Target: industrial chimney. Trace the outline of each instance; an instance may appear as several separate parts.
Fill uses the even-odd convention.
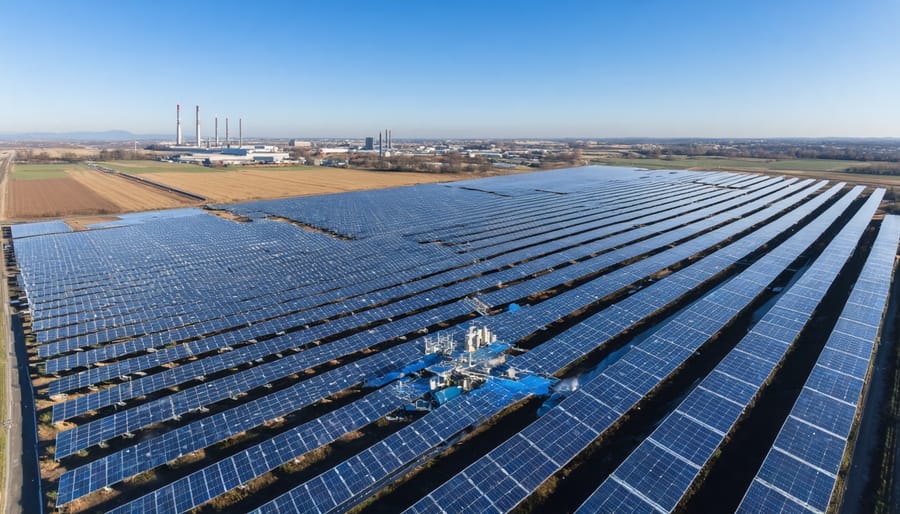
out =
[[[218,119],[217,114],[214,118],[214,123],[215,127],[214,131],[215,137],[215,147],[219,147],[218,128]]]
[[[199,148],[201,147],[201,139],[200,126],[199,109],[199,105],[197,105],[195,114],[196,124],[196,147]]]
[[[239,148],[242,148],[243,144],[242,133],[242,118],[239,118]]]
[[[180,104],[177,104],[177,118],[176,141],[176,145],[183,145],[182,130],[180,111]]]
[[[229,120],[227,116],[225,119],[225,131],[226,147],[230,148],[229,131]]]

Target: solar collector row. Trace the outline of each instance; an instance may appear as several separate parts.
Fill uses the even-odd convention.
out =
[[[852,425],[861,410],[860,402],[890,290],[900,236],[900,217],[889,215],[883,219],[878,236],[836,325],[767,456],[740,504],[738,512],[755,512],[762,510],[789,512],[825,512],[831,502],[843,457],[849,451],[848,440]]]
[[[736,316],[789,264],[817,239],[859,193],[860,187],[844,196],[817,218],[735,277],[691,305],[653,333],[649,338],[587,383],[546,414],[433,491],[408,510],[414,512],[486,510],[506,512],[523,500],[540,483],[561,468],[675,370],[730,319]],[[711,312],[726,322],[706,318]],[[522,461],[531,462],[527,470],[520,467]],[[479,491],[475,494],[472,485]]]
[[[649,507],[664,512],[672,512],[696,481],[700,471],[709,461],[771,376],[792,344],[806,325],[853,251],[881,201],[884,191],[879,189],[871,195],[864,205],[842,229],[817,259],[720,363],[680,404],[626,459],[580,508],[580,512],[614,512],[643,510]]]
[[[160,497],[158,495],[154,495],[158,498]]]
[[[378,252],[365,252],[365,254],[369,254],[376,253]]]
[[[607,241],[600,241],[593,245],[572,249],[577,255],[570,253],[564,255],[550,256],[545,257],[543,261],[536,261],[501,272],[504,275],[494,274],[488,280],[484,277],[474,278],[482,282],[484,286],[493,285],[498,281],[504,281],[506,276],[511,276],[515,278],[534,272],[540,271],[542,265],[549,267],[555,266],[573,259],[581,258],[614,245],[619,245],[641,237],[646,233],[651,233],[650,228],[658,230],[665,230],[672,226],[685,222],[686,218],[681,218],[664,225],[654,225],[620,235],[615,239]],[[94,354],[102,354],[107,358],[121,355],[121,353],[109,354],[116,346],[108,346],[99,349],[77,354],[63,359],[64,365],[60,366],[57,360],[48,361],[48,371],[53,372],[79,365],[87,364],[96,361]],[[178,340],[197,335],[197,327],[185,330],[186,334],[162,334],[158,336],[148,336],[149,339],[159,341],[154,346],[165,344],[173,340]],[[141,340],[122,343],[118,347],[128,347],[140,349],[144,347]],[[211,323],[214,329],[228,328],[225,321],[219,320]],[[697,211],[691,218],[707,215],[711,211]],[[491,263],[476,264],[480,269],[493,267]],[[60,349],[57,347],[48,348],[47,352]],[[731,204],[719,207],[719,209],[730,208]],[[458,275],[450,278],[458,280],[462,277]],[[301,322],[306,323],[308,319],[304,317]],[[526,273],[522,269],[534,270]],[[458,269],[453,273],[461,273]],[[445,297],[450,297],[445,291]],[[471,290],[464,293],[471,294]],[[244,323],[248,320],[240,320]]]
[[[99,368],[91,371],[96,374],[98,373],[102,373],[109,377],[119,376],[111,373],[119,372],[118,365],[113,365],[109,371],[107,371],[107,367]],[[326,334],[319,333],[314,330],[310,336],[306,337],[306,341],[311,341],[319,338],[324,336]],[[597,294],[603,295],[613,291],[608,290],[603,293],[594,293],[590,291],[586,291],[586,295]],[[287,348],[295,346],[289,345],[279,346],[276,351],[280,351]],[[153,362],[158,363],[158,358],[155,353],[150,359]],[[201,366],[205,360],[195,363],[194,367]],[[90,397],[83,397],[77,401],[85,402]],[[260,355],[253,354],[251,358],[248,358],[248,360],[252,360]],[[660,268],[648,268],[648,272],[655,271]],[[236,359],[230,354],[227,358],[232,363],[232,359]],[[669,233],[668,236],[672,236],[679,237],[676,233]],[[623,283],[617,285],[620,287],[627,284],[628,282]],[[198,374],[206,374],[204,373],[198,373],[194,375],[183,375],[186,376],[190,376],[192,377]],[[53,391],[59,391],[59,388],[52,388]],[[167,353],[171,349],[167,349],[162,351]],[[173,369],[173,373],[178,373],[178,369],[174,370]],[[197,353],[201,353],[198,351],[194,351],[190,354]],[[180,373],[188,373],[187,369]],[[735,211],[734,215],[739,215],[739,213]],[[634,264],[628,268],[635,268]],[[651,246],[653,246],[657,243],[653,242],[655,243],[651,243]],[[633,275],[640,275],[640,272],[636,273]],[[659,243],[661,244],[665,244],[665,241]],[[276,347],[272,346],[273,350]],[[86,410],[93,410],[91,409],[83,409]],[[684,255],[689,255],[689,253],[688,253]],[[583,289],[579,289],[580,292]],[[60,382],[62,379],[56,382]],[[130,384],[128,387],[132,387]],[[249,351],[254,351],[253,349]],[[232,354],[234,353],[236,352],[232,352]],[[659,266],[662,267],[662,265]],[[659,259],[654,259],[657,260]],[[253,345],[256,346],[258,345]],[[266,354],[261,354],[264,355]],[[137,382],[139,381],[134,381]],[[125,386],[120,386],[123,387]]]
[[[358,429],[396,410],[405,400],[405,390],[396,384],[391,384],[368,394],[360,399],[275,436],[228,458],[233,461],[250,463],[255,477],[290,460],[331,442],[346,434]],[[97,460],[63,473],[59,479],[57,505],[61,506],[103,487],[107,487],[137,474],[146,468],[146,463],[141,463],[145,456],[138,453],[138,449],[134,448],[119,452],[110,458]],[[195,482],[197,473],[210,474],[208,467],[179,480]],[[226,490],[239,486],[241,482],[224,484]],[[165,488],[178,488],[175,484],[169,483]],[[152,494],[157,497],[164,495],[158,490]],[[238,464],[235,468],[241,468],[246,464]],[[152,457],[152,450],[148,456]]]
[[[101,341],[111,339],[117,337],[121,337],[128,334],[119,329],[111,335],[104,336],[106,337],[101,336],[99,339]],[[43,335],[39,338],[39,342],[44,342],[42,341],[58,338],[62,334],[51,334],[43,333]],[[137,332],[141,331],[141,326],[135,326],[132,331]],[[53,352],[57,347],[51,347],[44,351],[48,352]],[[65,329],[66,332],[72,332],[73,329]],[[71,335],[76,335],[79,333],[76,331]],[[75,330],[84,330],[79,327]],[[90,340],[94,340],[94,338],[90,338]]]

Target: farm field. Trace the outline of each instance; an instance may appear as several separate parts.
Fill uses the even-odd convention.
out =
[[[181,196],[152,188],[117,176],[102,174],[90,169],[85,168],[72,170],[68,172],[72,178],[112,202],[123,212],[159,209],[180,207],[194,203],[187,200]]]
[[[21,287],[22,342],[31,370],[44,510],[68,514],[164,512],[513,512],[770,512],[804,501],[818,512],[838,512],[846,484],[878,477],[882,451],[855,452],[859,422],[883,419],[865,388],[889,392],[895,385],[870,373],[890,347],[898,308],[891,298],[900,232],[900,217],[885,213],[885,188],[747,173],[583,167],[450,183],[236,203],[212,211],[194,208],[126,216],[112,224],[75,232],[59,221],[10,226],[8,272]]]
[[[3,216],[7,219],[24,219],[92,214],[108,214],[122,211],[120,207],[97,192],[71,177],[48,178],[25,180],[15,178],[15,174],[7,183],[6,211]]]
[[[68,176],[65,170],[80,167],[80,165],[64,164],[29,164],[25,165],[15,165],[12,170],[11,178],[18,180],[39,180],[65,178]]]
[[[230,202],[375,189],[426,183],[453,181],[472,177],[463,175],[386,172],[375,172],[347,169],[315,167],[295,167],[291,168],[269,168],[229,169],[212,173],[180,172],[158,172],[147,178],[157,182],[206,197],[211,202]]]
[[[125,173],[144,177],[153,181],[203,196],[213,203],[243,201],[383,188],[470,178],[466,175],[378,172],[307,166],[214,169],[199,166],[150,161],[114,161],[101,164]],[[7,180],[5,218],[21,220],[53,217],[110,214],[179,207],[198,203],[187,198],[109,174],[100,173],[83,164],[15,165]]]
[[[103,161],[98,164],[112,168],[124,173],[133,174],[141,174],[171,172],[212,173],[220,170],[198,165],[166,162],[147,160],[120,160],[118,161]]]
[[[3,219],[28,219],[122,213],[145,210],[170,208],[197,204],[182,197],[133,182],[123,178],[97,172],[82,164],[33,164],[23,165],[14,165],[6,181],[5,202]]]

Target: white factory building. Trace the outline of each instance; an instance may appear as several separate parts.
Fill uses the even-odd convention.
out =
[[[243,145],[243,120],[239,118],[239,127],[238,142],[237,146],[232,146],[229,132],[228,117],[225,118],[225,137],[224,144],[219,140],[218,121],[218,116],[215,117],[214,131],[215,135],[214,141],[207,139],[205,147],[202,142],[200,128],[200,107],[196,106],[195,134],[196,144],[192,146],[185,145],[182,130],[180,105],[176,105],[176,144],[167,148],[171,151],[178,152],[170,159],[176,162],[192,163],[210,166],[229,165],[262,164],[273,164],[285,162],[290,162],[290,155],[279,148],[271,145]]]
[[[209,148],[185,147],[171,147],[170,150],[182,152],[172,157],[173,161],[213,166],[218,165],[275,164],[290,161],[290,155],[286,152],[282,152],[278,147],[266,145],[257,145],[243,147],[213,147]]]

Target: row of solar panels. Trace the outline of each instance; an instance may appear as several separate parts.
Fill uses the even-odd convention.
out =
[[[891,286],[900,235],[900,217],[885,216],[877,238],[838,321],[781,430],[739,508],[741,512],[777,511],[784,512],[825,512],[829,506],[854,419],[860,414],[860,403]]]
[[[566,459],[553,460],[554,450],[567,457],[578,442],[568,438],[586,434],[599,435],[588,428],[589,417],[597,417],[596,408],[591,409],[591,415],[579,412],[583,407],[573,402],[567,411],[563,406],[561,417],[571,416],[582,423],[583,432],[566,430],[572,426],[572,420],[564,420],[561,426],[549,423],[523,437],[524,441],[515,439],[489,454],[468,469],[464,479],[455,478],[447,484],[460,483],[459,487],[440,488],[420,506],[426,511],[441,510],[452,512],[473,510],[490,510],[507,511],[539,485],[547,476],[543,474]],[[732,292],[747,292],[750,288],[761,292],[760,277],[765,265],[780,262],[786,265],[791,262],[784,253],[796,254],[814,241],[856,194],[851,193],[843,202],[822,217],[814,230],[809,230],[788,242],[782,255],[775,255],[756,270],[746,272],[749,284],[739,285]],[[310,496],[309,481],[260,508],[260,512],[282,512],[311,509],[326,512],[330,507],[328,497]],[[832,251],[858,238],[880,200],[880,194],[876,194],[832,245]],[[835,261],[835,257],[825,255],[820,266],[814,266],[810,276],[817,277],[818,272],[836,274],[842,263]],[[649,391],[640,380],[621,374],[617,384],[629,383],[645,393]],[[688,326],[674,321],[670,341],[678,341],[674,331],[684,331]],[[643,468],[634,475],[642,477],[659,476]],[[685,434],[669,426],[672,437],[680,437]],[[780,269],[775,267],[766,278],[773,280]],[[651,353],[658,358],[659,352],[649,352],[638,357],[648,359]],[[603,511],[619,512],[622,505],[616,504],[615,508]],[[789,305],[794,297],[786,296],[784,302]],[[652,368],[652,362],[645,362],[643,368]],[[677,479],[679,475],[675,472],[668,479]],[[716,330],[703,333],[710,337]],[[552,419],[553,411],[543,419]],[[898,244],[894,238],[893,249]],[[777,334],[791,339],[787,334]],[[638,372],[636,367],[630,373]],[[663,473],[663,483],[667,475]],[[772,318],[763,321],[770,323]]]
[[[672,511],[687,493],[703,468],[733,429],[782,360],[810,319],[853,251],[880,203],[883,194],[881,190],[870,196],[866,203],[843,228],[818,258],[721,362],[681,403],[674,411],[625,461],[598,489],[584,507],[584,512],[633,510],[649,507],[666,512]],[[665,469],[665,474],[653,473]]]
[[[547,308],[549,309],[548,312],[555,312],[557,308],[557,307],[553,305],[548,303]],[[588,294],[587,297],[588,301],[592,300],[597,296],[589,294]],[[746,223],[752,223],[754,220],[751,218],[743,220]],[[569,307],[573,310],[575,310],[575,308],[581,308],[581,304],[576,306]],[[627,284],[627,282],[623,283],[618,284],[619,288]],[[769,215],[770,215],[778,211],[774,211],[768,214]],[[551,321],[557,317],[559,316],[557,316],[552,318],[551,317]],[[527,331],[529,332],[534,330],[535,329],[531,329]],[[305,355],[303,354],[299,354],[300,356]],[[65,448],[64,444],[62,448]],[[58,450],[59,454],[60,450]]]
[[[569,252],[552,254],[543,259],[496,274],[491,275],[487,283],[493,284],[521,277],[535,272],[564,264],[570,260],[582,258],[615,245],[620,245],[644,236],[652,230],[659,231],[666,230],[690,219],[700,218],[716,211],[712,209],[697,211],[689,218],[677,218],[639,230],[628,232],[607,240],[602,240],[590,245],[580,245]],[[219,319],[201,327],[185,328],[184,332],[166,333],[146,338],[157,343],[152,346],[158,346],[173,340],[183,339],[197,335],[199,331],[212,332],[229,326],[226,320]],[[393,288],[399,294],[408,294],[424,288],[431,288],[441,284],[459,280],[464,277],[470,277],[457,269],[446,275],[430,277],[413,285]],[[51,360],[48,364],[48,371],[54,372],[77,365],[91,364],[91,351],[67,358],[65,366],[59,366],[56,361]],[[479,262],[464,271],[484,272],[514,263],[510,258]],[[124,347],[140,349],[146,347],[139,341],[123,342]],[[121,356],[121,352],[110,356],[108,347],[99,350],[106,358]],[[290,320],[274,321],[282,325],[279,329],[294,326]],[[345,301],[348,310],[355,310],[364,306]],[[718,206],[716,210],[726,210],[737,204],[734,202]],[[246,319],[238,319],[230,326],[239,326],[246,323]],[[313,316],[308,318],[304,316],[299,322],[306,324]],[[521,260],[525,255],[518,253],[512,258]],[[602,237],[605,232],[595,233],[592,237]],[[58,349],[57,345],[49,348],[48,352]],[[297,307],[282,307],[289,311]],[[562,244],[571,245],[573,241],[567,241]],[[461,294],[471,294],[471,289]],[[533,247],[529,249],[533,252],[538,250]],[[255,330],[261,334],[266,332]],[[483,284],[486,279],[480,279]],[[448,298],[453,295],[443,295]],[[368,298],[362,298],[368,303]]]
[[[822,234],[859,194],[862,188],[858,187],[837,201],[815,220],[801,229],[788,240],[760,258],[749,267],[671,318],[646,339],[565,399],[559,405],[439,487],[411,508],[412,512],[432,512],[436,510],[455,512],[488,510],[506,512],[522,501],[541,483],[568,463],[674,372],[732,319],[736,318],[783,271]]]
[[[56,333],[52,332],[48,333],[39,333],[39,342],[43,342],[59,338],[60,337],[70,337],[78,334],[78,331],[85,331],[90,330],[91,324],[95,322],[93,320],[89,320],[73,328],[67,328],[65,332],[61,333]],[[114,337],[120,337],[128,334],[122,333],[116,333],[104,338],[101,337],[100,341]],[[364,254],[369,253],[369,248],[358,248],[359,251]],[[133,327],[133,331],[141,331],[141,326]],[[400,254],[406,256],[407,252]],[[442,258],[445,256],[441,255],[437,256]],[[276,297],[275,301],[281,299]],[[369,269],[371,268],[364,267],[364,269]]]
[[[220,356],[212,357],[146,378],[82,397],[58,406],[54,410],[54,420],[61,420],[78,414],[133,397],[174,385],[197,376],[201,376],[245,362],[250,362],[260,357],[293,348],[319,339],[330,333],[340,332],[345,326],[334,327],[335,323],[329,323],[303,332],[303,339],[299,341],[295,338],[283,337],[275,343],[255,344],[250,347]],[[100,368],[95,374],[103,373],[108,377],[119,376],[111,373],[122,374],[120,366],[117,364]],[[203,340],[193,344],[189,355],[202,353],[212,348],[197,348],[210,340]],[[531,291],[540,290],[545,286],[538,284],[536,288],[533,281],[526,283]],[[343,354],[332,352],[326,354],[321,363]],[[621,287],[630,283],[630,275],[626,273],[624,281],[616,285]],[[580,289],[581,293],[590,296],[597,294],[588,289]],[[158,363],[157,355],[153,353],[151,362]],[[317,349],[326,351],[334,345],[328,345]],[[500,291],[511,291],[521,286],[515,286]],[[666,266],[661,265],[650,270],[655,271]],[[658,258],[649,261],[654,265]],[[524,293],[513,293],[518,296],[524,296]],[[210,361],[220,361],[214,366]],[[635,276],[644,276],[639,273],[634,273]],[[181,379],[172,379],[178,375]]]
[[[547,319],[552,320],[558,319],[558,313],[559,309],[570,309],[575,310],[581,306],[583,306],[585,301],[598,298],[592,295],[600,293],[598,292],[609,290],[610,288],[614,288],[617,283],[621,287],[634,281],[628,282],[623,282],[628,279],[628,275],[623,274],[623,277],[621,278],[622,282],[614,282],[610,281],[605,288],[596,290],[588,293],[589,288],[585,288],[583,293],[580,299],[576,300],[571,297],[564,297],[567,299],[565,300],[560,299],[559,302],[552,304],[548,303],[554,301],[555,299],[548,300],[548,302],[543,302],[548,304],[546,310],[542,311],[543,316],[536,316],[533,318],[535,325],[542,323],[547,323]],[[362,465],[364,469],[371,471],[371,473],[367,472],[361,476],[369,477],[373,477],[372,479],[368,478],[362,479],[364,478],[357,477],[356,481],[352,481],[351,480],[352,484],[346,485],[346,493],[343,488],[338,488],[342,491],[341,494],[350,495],[345,498],[349,498],[355,495],[361,494],[370,487],[377,482],[377,478],[379,475],[385,477],[389,476],[392,472],[392,470],[387,468],[386,465],[387,462],[391,462],[390,460],[376,459],[375,462],[375,466],[369,469],[368,465],[372,462],[371,459],[365,460],[356,463],[355,469]],[[195,479],[189,483],[189,491],[191,491],[188,496],[193,501],[204,496],[205,495],[211,497],[213,497],[208,494],[214,493],[221,485],[217,484],[215,479],[210,480],[209,476],[204,476],[202,483],[209,486],[204,492],[202,487],[200,486],[201,482]],[[336,482],[333,484],[329,481],[328,476],[323,475],[317,482],[310,481],[310,483],[303,486],[303,490],[307,493],[299,492],[286,497],[293,505],[295,501],[300,501],[300,497],[306,494],[310,491],[321,490],[314,487],[321,487],[322,484],[329,485],[335,485]],[[684,291],[676,286],[672,287],[672,284],[675,284],[676,280],[669,281],[667,282],[668,279],[676,276],[678,274],[668,277],[662,281],[659,282],[659,286],[665,284],[665,287],[669,292],[665,294],[672,295],[676,295]],[[246,477],[249,476],[247,471],[245,470],[245,466],[240,466],[236,463],[233,464],[235,471],[235,477],[238,477],[241,481],[240,483],[245,480]],[[178,498],[179,505],[183,505],[185,501],[185,488],[175,490],[174,488],[171,492],[171,498]],[[538,350],[545,348],[549,349],[553,349],[559,341],[561,347],[565,338],[556,338],[552,340],[545,343],[538,347]],[[396,353],[391,356],[392,360],[394,358],[400,359],[394,362],[403,362],[403,359],[411,359],[420,355],[419,353],[404,355],[399,354],[401,353]],[[357,376],[351,377],[351,380],[356,379],[358,380],[357,377],[366,376],[368,373],[370,377],[372,373],[376,373],[382,370],[388,368],[379,368],[378,371],[374,371],[376,368],[367,368]],[[107,471],[102,471],[98,469],[94,469],[87,476],[93,477],[104,476],[106,475]],[[162,496],[165,496],[167,502],[170,497],[170,493],[165,491],[161,489],[160,498],[156,500],[152,500],[150,504],[155,504],[152,502],[163,502]],[[338,477],[335,479],[341,480],[341,484],[347,484],[347,480],[342,480],[340,479],[346,475],[339,470],[333,472],[331,473],[337,473],[329,476],[333,477]],[[184,448],[184,443],[180,447],[173,441],[167,444],[161,445],[167,448]],[[424,443],[419,442],[416,448],[420,448],[422,452],[434,446],[429,446]],[[385,443],[389,446],[385,449],[391,453],[396,452],[401,447],[394,448],[392,443]],[[706,320],[705,325],[704,330],[712,330],[714,327],[714,323],[707,321]],[[544,304],[540,304],[530,308],[524,310],[526,314],[530,311],[534,311],[540,308]],[[778,211],[779,210],[773,210],[765,216],[757,219],[756,222],[761,221],[765,219]],[[241,428],[241,426],[236,427],[232,429],[228,429],[220,426],[220,429],[226,432],[230,430],[245,430],[248,428]],[[501,403],[493,405],[489,408],[497,410],[495,409],[501,408],[507,404],[506,403]],[[219,470],[219,477],[225,477],[226,467],[220,467]],[[710,222],[702,229],[695,229],[695,234],[697,230],[704,230],[707,228],[713,227],[717,224]],[[711,274],[715,274],[715,272],[722,269],[720,263],[723,261],[719,261],[718,266],[720,267],[709,270]],[[636,294],[629,297],[629,299],[634,298],[639,298],[641,294],[646,291],[650,291],[650,288],[646,289],[646,290]],[[319,502],[326,501],[322,498],[318,498],[316,494],[311,494],[315,502]],[[170,458],[176,458],[172,456],[172,451],[164,452],[164,456],[160,456],[160,458],[165,458],[166,455]],[[292,404],[284,406],[283,408],[296,410],[296,404]],[[349,384],[345,382],[344,384],[338,384],[334,387],[341,387],[345,388],[349,385],[351,385],[354,383],[349,383]],[[192,437],[197,437],[197,435],[202,434],[217,433],[212,431],[208,432],[204,431],[197,434],[192,434]],[[229,473],[228,477],[227,477],[229,481],[222,483],[232,483],[235,479]],[[722,229],[726,228],[724,227],[719,231],[719,237],[725,237],[726,232]],[[514,320],[512,313],[508,315],[503,315],[504,319]],[[327,388],[320,393],[326,395],[334,389]],[[633,277],[639,278],[647,275],[639,275],[636,268],[633,272],[637,274]],[[564,277],[568,278],[572,276],[582,276],[580,275],[565,275],[561,274],[557,277]],[[269,416],[273,415],[272,410],[262,415],[261,417]],[[393,471],[394,471],[403,465],[403,462],[398,462]],[[589,265],[584,268],[584,272],[588,272],[591,268]],[[734,226],[730,226],[730,230],[735,230],[738,226],[736,223]],[[693,234],[687,233],[683,233],[683,237],[689,237]],[[642,296],[646,299],[650,299],[651,295],[647,294]],[[708,242],[711,244],[713,244],[714,239],[709,237]],[[442,441],[446,439],[444,439],[439,438],[429,442]],[[85,480],[82,476],[77,482],[81,483]],[[303,381],[299,382],[299,384],[304,384],[308,382],[308,379]],[[752,226],[752,223],[744,225],[744,229],[745,228]],[[315,383],[312,383],[308,386],[312,388],[315,387]],[[196,498],[193,495],[193,491],[198,491]],[[729,218],[723,218],[717,223],[720,223]],[[114,483],[122,478],[117,479],[107,483]],[[516,324],[512,321],[508,326],[513,326]],[[662,286],[656,290],[662,291],[664,290]],[[539,287],[536,282],[535,284],[530,287]],[[742,199],[741,202],[737,202],[738,205],[747,199]],[[83,476],[86,472],[81,470],[80,472]],[[343,503],[338,502],[334,506],[341,505]],[[306,351],[296,354],[297,355],[302,355]],[[196,362],[202,362],[207,359],[202,359]],[[530,355],[535,352],[531,352],[525,355],[527,356]],[[339,369],[334,371],[338,371],[345,369],[343,368],[337,368]],[[582,289],[580,288],[573,291],[582,291]],[[649,263],[646,269],[651,269]],[[329,376],[329,378],[332,378],[338,374]],[[94,428],[100,429],[100,425],[98,425]],[[111,469],[117,469],[114,464]],[[810,203],[806,204],[803,206],[813,205]],[[678,239],[674,239],[673,242],[679,241]],[[675,257],[673,253],[670,257],[671,258]],[[123,416],[123,420],[127,418],[127,416]],[[680,245],[675,247],[675,249],[678,249]],[[113,455],[120,455],[120,453],[116,453]],[[160,464],[166,462],[164,459]],[[824,196],[821,196],[817,198],[824,198]],[[756,241],[762,242],[758,238]],[[527,284],[529,282],[523,282],[523,284]],[[540,287],[545,287],[542,283]],[[405,345],[401,345],[401,347],[405,348]],[[175,404],[170,402],[170,406]],[[126,477],[131,475],[124,475],[125,479]],[[145,499],[141,501],[151,501]],[[703,246],[699,246],[698,248],[703,248]],[[660,264],[665,261],[659,261]],[[325,345],[323,348],[327,347],[329,345]],[[102,480],[96,483],[104,482]],[[379,355],[384,355],[382,354],[377,354],[376,357]],[[414,457],[419,454],[410,456]],[[771,198],[767,200],[771,202]],[[637,249],[639,245],[635,245]],[[650,305],[649,301],[646,305]],[[188,377],[185,373],[184,377]],[[252,347],[256,345],[255,344],[250,346]],[[337,389],[338,392],[342,389]],[[291,413],[291,410],[286,411]],[[185,437],[185,442],[188,438]],[[347,468],[342,468],[346,471]],[[284,499],[279,500],[284,502]],[[595,267],[594,267],[594,269],[600,269]],[[75,483],[77,481],[74,481],[71,483]],[[738,216],[735,213],[734,216]],[[651,234],[656,232],[650,232]],[[684,251],[688,251],[685,248]],[[640,263],[644,261],[638,261]],[[502,289],[498,291],[504,291]],[[542,289],[538,289],[539,292]],[[561,296],[556,298],[562,298]],[[551,317],[555,315],[557,317]],[[582,337],[577,339],[583,339]],[[262,344],[261,342],[256,344]],[[388,350],[389,353],[392,350]],[[268,398],[267,396],[262,398]],[[411,431],[415,433],[415,430]],[[257,476],[256,474],[251,476]],[[220,492],[224,492],[224,489]],[[812,208],[809,209],[811,212]],[[499,303],[504,303],[502,302],[496,302]],[[99,461],[93,461],[96,462],[101,462]],[[225,487],[223,485],[220,487]],[[88,481],[91,483],[91,480]],[[162,503],[159,504],[162,506]],[[596,261],[594,264],[596,265]],[[595,282],[591,282],[590,284]],[[499,319],[496,321],[500,321]],[[176,370],[179,368],[175,368]],[[335,489],[336,491],[339,489]],[[700,225],[696,226],[699,227]]]
[[[604,296],[604,292],[597,290],[584,294],[580,294],[584,290],[591,290],[589,283],[581,288],[543,303],[538,307],[527,309],[528,313],[538,311],[545,316],[533,316],[526,320],[517,317],[512,313],[504,314],[493,318],[491,324],[501,333],[509,333],[511,338],[520,335],[526,335],[557,319],[561,312],[571,312],[579,309],[593,301],[599,296]],[[775,214],[790,204],[786,203],[782,205],[774,204],[773,210],[743,219],[741,224],[752,224]],[[604,277],[594,282],[606,282],[604,286],[606,294],[627,285],[628,281],[623,282],[607,281]],[[806,210],[791,213],[790,218],[782,218],[785,223],[796,222],[803,216]],[[711,238],[706,242],[711,246],[729,235],[720,233],[717,238]],[[809,211],[826,199],[828,195],[817,198],[816,204],[805,206]],[[577,292],[580,297],[580,301],[566,303],[567,297],[575,296]],[[707,272],[707,278],[723,268],[716,266]],[[658,291],[653,291],[652,298],[659,298]],[[808,191],[791,200],[795,202]],[[638,294],[631,297],[631,300],[645,295]],[[731,235],[738,233],[742,228],[736,228]],[[659,282],[660,287],[666,285],[667,281]],[[638,262],[629,267],[639,266],[643,262]],[[676,248],[666,252],[675,254]],[[509,323],[503,323],[500,318],[506,319]],[[770,230],[773,236],[779,232]],[[660,268],[653,267],[650,271],[655,271]],[[629,273],[622,274],[627,278]],[[673,257],[678,260],[677,254]],[[547,371],[553,372],[554,368]],[[571,358],[577,358],[579,354]],[[519,332],[515,331],[518,326]],[[679,294],[685,291],[681,290]]]

